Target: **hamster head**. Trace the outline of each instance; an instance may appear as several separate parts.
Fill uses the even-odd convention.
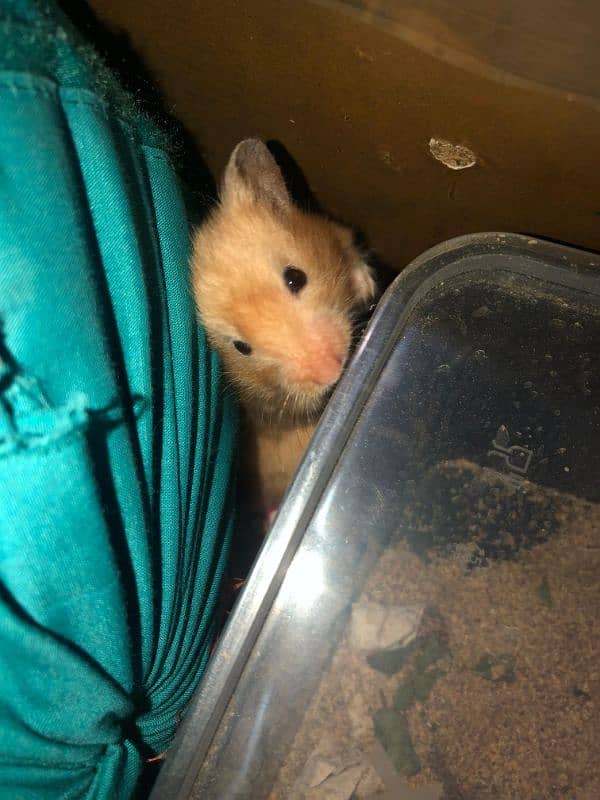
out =
[[[195,234],[191,267],[194,296],[204,328],[239,393],[242,403],[255,415],[283,422],[319,413],[327,395],[340,376],[351,347],[353,315],[373,299],[376,286],[369,268],[356,248],[350,230],[320,216],[303,212],[292,203],[279,168],[265,145],[260,140],[244,140],[233,151],[224,174],[218,207]]]

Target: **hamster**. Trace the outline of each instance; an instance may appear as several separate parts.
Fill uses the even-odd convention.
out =
[[[355,314],[373,301],[377,290],[373,275],[349,229],[320,215],[305,212],[293,204],[278,165],[263,142],[248,138],[234,148],[223,176],[218,205],[194,234],[191,264],[191,280],[195,302],[210,343],[220,356],[228,377],[237,390],[242,411],[241,480],[246,482],[254,472],[258,497],[264,511],[276,509],[301,458],[330,393],[342,373],[350,352]]]

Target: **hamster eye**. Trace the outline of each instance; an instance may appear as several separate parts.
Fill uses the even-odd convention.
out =
[[[234,347],[243,355],[250,355],[252,352],[252,347],[244,341],[239,340],[235,340],[233,343]]]
[[[292,294],[296,294],[300,292],[307,283],[307,276],[305,272],[293,266],[287,266],[283,272],[283,277],[287,287]]]

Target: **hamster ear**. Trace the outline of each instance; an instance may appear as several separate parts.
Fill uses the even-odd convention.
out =
[[[264,143],[257,139],[246,139],[239,143],[232,152],[224,174],[220,195],[222,204],[253,202],[267,204],[277,211],[285,211],[291,204],[291,200],[278,165]]]

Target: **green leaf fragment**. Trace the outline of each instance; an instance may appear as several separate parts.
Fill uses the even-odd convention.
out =
[[[422,672],[435,662],[450,655],[450,651],[445,641],[436,634],[432,634],[423,640],[414,640],[406,646],[376,651],[367,656],[369,666],[387,675],[391,675],[400,671],[408,662],[415,652],[417,653],[415,659],[415,667],[417,671]]]
[[[403,714],[388,708],[378,710],[373,717],[375,733],[381,744],[398,772],[406,776],[414,775],[420,770],[421,765],[413,746],[406,718]]]
[[[399,686],[394,697],[393,706],[397,711],[407,711],[415,702],[422,702],[426,700],[437,680],[445,674],[444,670],[433,669],[427,672],[415,674],[410,677]]]
[[[539,585],[537,589],[537,593],[540,600],[542,604],[548,608],[554,608],[554,601],[550,589],[548,581],[546,577],[544,577]]]
[[[501,654],[497,656],[491,656],[487,654],[480,658],[477,664],[473,667],[473,671],[477,673],[486,680],[497,683],[512,683],[515,679],[514,667],[515,661],[515,657],[510,654]]]
[[[431,634],[424,642],[421,650],[417,655],[415,661],[415,666],[418,672],[423,672],[437,661],[449,656],[450,652],[448,645],[445,641],[435,634]]]
[[[370,655],[367,660],[371,667],[387,674],[398,672],[415,652],[414,671],[398,688],[395,693],[392,708],[384,708],[377,711],[373,718],[375,733],[398,772],[406,776],[415,775],[421,767],[411,739],[405,712],[417,702],[422,702],[426,700],[437,680],[446,673],[442,670],[430,666],[451,654],[445,641],[436,634],[432,634],[425,639],[391,651],[379,651]]]
[[[400,671],[405,665],[415,649],[416,642],[414,641],[408,645],[388,650],[380,650],[372,653],[366,658],[369,666],[387,675],[391,675]]]

